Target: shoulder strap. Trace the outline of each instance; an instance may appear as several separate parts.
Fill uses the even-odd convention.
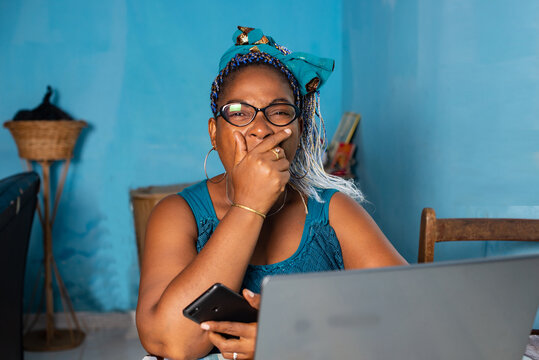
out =
[[[338,190],[332,189],[318,189],[319,194],[323,202],[318,202],[313,198],[309,198],[308,208],[310,217],[314,223],[315,222],[325,224],[329,223],[329,204],[332,197]]]
[[[186,188],[177,194],[184,198],[190,207],[195,217],[197,224],[200,224],[203,219],[212,218],[216,219],[216,215],[213,206],[207,187],[206,181],[202,181],[198,183]]]

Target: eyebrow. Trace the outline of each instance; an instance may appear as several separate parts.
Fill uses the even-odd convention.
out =
[[[284,102],[288,104],[292,104],[294,103],[289,101],[291,100],[284,98],[278,98],[273,100],[268,104],[280,103]],[[250,103],[242,99],[230,99],[224,104],[237,103],[245,103],[249,104]]]

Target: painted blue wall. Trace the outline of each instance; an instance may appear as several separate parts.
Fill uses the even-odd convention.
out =
[[[231,37],[236,25],[258,26],[290,49],[310,52],[337,59],[336,69],[324,92],[322,105],[330,134],[334,131],[342,113],[342,10],[340,1],[328,7],[325,1],[311,0],[307,4],[287,1],[262,2],[222,1],[106,1],[86,2],[31,0],[0,1],[0,119],[9,120],[18,109],[38,106],[48,84],[59,90],[56,103],[76,117],[87,120],[90,125],[81,138],[67,180],[54,229],[54,253],[76,309],[100,311],[132,309],[136,303],[139,271],[137,262],[133,221],[129,205],[128,190],[136,187],[196,181],[204,177],[202,163],[210,144],[207,134],[207,120],[210,116],[209,93],[211,82],[216,75],[219,57],[232,43]],[[15,145],[8,131],[4,129],[0,133],[0,178],[19,172],[22,168]],[[41,230],[35,221],[27,265],[26,298],[27,304],[42,257]],[[208,166],[214,174],[219,171],[215,157]],[[52,181],[57,181],[59,172],[57,167]]]
[[[359,146],[357,171],[362,187],[371,203],[368,208],[385,233],[407,259],[414,263],[417,257],[420,214],[423,207],[434,207],[438,217],[508,217],[539,218],[539,2],[532,0],[514,2],[491,0],[400,1],[396,0],[362,1],[344,0],[343,5],[343,57],[345,64],[343,90],[343,109],[362,113],[362,123],[354,141]],[[469,244],[441,244],[436,246],[435,259],[440,260],[514,253],[539,252],[539,243],[473,243]],[[535,285],[538,275],[530,274]]]
[[[311,52],[338,60],[335,72],[323,93],[322,106],[329,134],[333,133],[343,110],[359,111],[364,116],[355,140],[359,147],[357,172],[370,203],[367,207],[383,230],[410,262],[416,260],[420,210],[427,205],[435,208],[439,216],[539,217],[539,119],[539,44],[538,3],[532,0],[520,1],[518,8],[501,1],[353,1],[335,2],[330,6],[320,0],[303,3],[276,1],[272,5],[252,3],[246,9],[243,2],[189,2],[101,1],[85,4],[61,0],[51,2],[36,0],[0,3],[0,119],[9,120],[17,110],[38,105],[48,83],[60,91],[55,103],[91,124],[81,138],[69,173],[54,230],[55,255],[77,310],[126,310],[135,307],[138,275],[132,216],[129,207],[128,190],[142,186],[195,181],[203,177],[202,160],[209,147],[206,126],[209,115],[208,93],[221,53],[228,47],[235,24],[258,25],[291,49]],[[438,246],[436,260],[504,253],[538,251],[537,246],[517,244],[474,244],[461,247]],[[0,178],[22,170],[13,140],[6,129],[0,131]],[[31,241],[26,284],[27,303],[42,256],[41,231],[35,222]],[[208,166],[217,173],[218,164],[214,158]]]

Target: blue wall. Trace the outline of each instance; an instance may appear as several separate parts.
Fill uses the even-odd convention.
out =
[[[508,217],[539,218],[539,1],[524,0],[517,3],[490,0],[460,1],[450,0],[436,1],[408,0],[359,1],[347,0],[343,2],[343,55],[346,76],[343,86],[343,109],[362,113],[362,123],[354,141],[359,146],[357,171],[363,188],[371,202],[368,208],[385,233],[407,259],[413,262],[417,260],[419,224],[422,207],[434,207],[438,217]],[[439,260],[513,253],[539,252],[539,243],[487,243],[458,244],[437,244],[434,259]]]
[[[409,261],[416,261],[420,214],[423,207],[434,207],[438,217],[510,217],[539,218],[539,52],[539,2],[531,0],[519,2],[518,7],[504,1],[406,1],[384,0],[380,1],[345,1],[343,7],[343,54],[346,74],[353,80],[343,82],[343,108],[360,112],[363,116],[360,130],[355,139],[359,147],[357,168],[362,186],[372,204],[369,208],[384,231]],[[436,252],[436,259],[489,255],[531,249],[539,252],[539,244],[482,244],[470,245],[441,244]]]
[[[76,117],[88,121],[90,125],[81,138],[67,179],[54,230],[54,253],[76,309],[101,311],[131,309],[136,305],[139,271],[137,262],[133,221],[129,206],[128,190],[142,186],[196,181],[204,177],[202,166],[204,157],[210,146],[207,130],[207,120],[210,116],[209,93],[211,82],[216,75],[219,57],[232,43],[232,35],[236,25],[258,26],[290,49],[312,52],[324,57],[334,57],[337,62],[336,70],[324,91],[322,105],[330,134],[334,131],[342,113],[342,34],[341,2],[328,6],[321,0],[309,1],[309,5],[286,1],[274,1],[271,7],[264,3],[252,2],[246,7],[243,1],[180,2],[176,1],[107,1],[87,2],[31,0],[33,1],[0,1],[0,120],[9,120],[18,109],[38,106],[48,83],[60,91],[56,103]],[[15,144],[6,129],[0,131],[0,178],[22,171]],[[28,301],[42,257],[41,230],[35,221],[27,266],[26,297]],[[208,166],[214,174],[219,171],[215,157]],[[59,177],[57,166],[53,180]]]
[[[54,230],[55,255],[77,310],[121,310],[135,307],[138,276],[133,224],[127,191],[142,186],[195,181],[203,177],[202,160],[210,145],[207,135],[209,86],[215,75],[219,56],[229,45],[235,24],[260,26],[290,49],[307,51],[337,59],[336,70],[323,93],[322,106],[330,136],[344,111],[358,111],[364,116],[355,140],[358,145],[356,172],[371,204],[366,206],[390,239],[409,261],[416,261],[420,210],[427,205],[435,208],[438,216],[539,217],[539,119],[539,19],[539,4],[533,0],[522,0],[516,8],[505,1],[488,0],[431,2],[418,0],[340,1],[330,6],[319,0],[306,4],[279,0],[271,4],[253,2],[245,9],[244,2],[187,2],[101,1],[84,4],[61,0],[53,1],[0,2],[0,119],[7,120],[19,109],[37,106],[48,83],[59,89],[57,104],[92,126],[82,135],[66,184]],[[532,244],[509,244],[448,246],[438,245],[436,260],[539,250]],[[0,131],[0,178],[22,170],[13,139],[6,129]],[[36,220],[31,241],[25,292],[27,301],[42,257],[41,232]],[[214,158],[209,165],[212,174],[219,170]]]

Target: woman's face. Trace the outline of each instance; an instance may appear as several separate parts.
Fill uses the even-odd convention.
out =
[[[278,146],[284,149],[287,159],[291,164],[299,144],[300,132],[300,117],[284,127],[275,126],[268,121],[262,112],[258,112],[254,120],[246,126],[238,127],[228,123],[220,115],[217,119],[209,118],[209,132],[212,143],[217,150],[226,172],[230,172],[234,164],[235,152],[235,141],[233,133],[237,131],[243,135],[246,141],[248,152],[267,137],[288,128],[292,131],[292,135]],[[219,96],[218,108],[230,102],[244,102],[259,108],[263,108],[273,103],[282,102],[294,104],[293,92],[287,80],[275,69],[265,66],[250,66],[240,70],[231,81],[227,82],[225,89]]]

